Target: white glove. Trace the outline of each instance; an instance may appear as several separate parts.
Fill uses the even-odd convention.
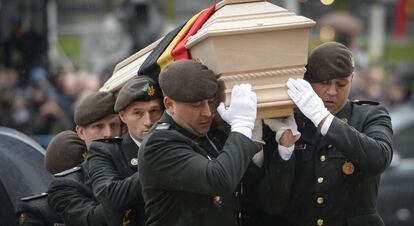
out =
[[[295,121],[293,116],[289,116],[289,117],[282,119],[266,119],[265,118],[264,123],[269,126],[270,129],[276,133],[275,139],[278,144],[278,152],[280,156],[283,160],[289,160],[294,150],[294,145],[293,145],[289,147],[282,146],[279,141],[282,135],[286,130],[290,129],[294,137],[295,142],[300,138],[301,134],[297,129],[297,125]]]
[[[281,137],[286,130],[290,129],[294,137],[294,141],[296,142],[300,137],[301,133],[297,130],[297,126],[293,116],[290,116],[286,118],[272,119],[264,119],[264,123],[269,126],[269,127],[272,131],[276,132],[276,137],[275,139],[278,144]]]
[[[318,127],[319,123],[326,117],[331,114],[324,105],[323,101],[320,98],[315,92],[311,86],[308,82],[302,79],[296,79],[289,78],[287,82],[287,86],[288,88],[287,92],[290,97],[303,114],[313,122],[316,127]]]
[[[241,133],[246,136],[250,138],[252,137],[252,130],[254,127],[256,117],[257,105],[257,98],[255,93],[253,92],[250,84],[243,84],[239,85],[235,85],[232,90],[231,97],[230,105],[227,110],[223,102],[217,107],[217,110],[223,120],[227,122],[231,127],[231,131],[235,131]]]

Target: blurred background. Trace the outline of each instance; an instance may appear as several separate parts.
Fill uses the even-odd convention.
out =
[[[97,90],[111,75],[115,65],[122,60],[151,43],[198,12],[218,1],[207,0],[37,0],[0,0],[0,125],[16,129],[32,137],[45,147],[53,135],[63,130],[74,128],[73,119],[73,108],[79,97]],[[413,85],[414,81],[414,0],[275,0],[270,2],[318,22],[311,30],[310,49],[325,41],[335,40],[344,43],[353,51],[356,61],[356,74],[352,91],[352,99],[379,101],[391,111],[402,106],[414,105]]]

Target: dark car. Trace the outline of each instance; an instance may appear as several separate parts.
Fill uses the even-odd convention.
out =
[[[414,226],[414,105],[406,105],[390,112],[394,131],[393,142],[394,153],[393,160],[390,167],[386,170],[382,176],[378,199],[378,206],[379,212],[383,218],[386,226]]]

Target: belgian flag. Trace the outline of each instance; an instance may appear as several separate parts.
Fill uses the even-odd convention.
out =
[[[187,43],[189,37],[195,34],[215,11],[216,6],[215,4],[208,8],[203,10],[191,18],[186,22],[168,33],[153,50],[151,54],[145,60],[138,71],[138,76],[142,75],[146,75],[157,81],[160,72],[169,64],[177,60],[182,59],[191,59],[190,53],[185,47],[186,41]]]

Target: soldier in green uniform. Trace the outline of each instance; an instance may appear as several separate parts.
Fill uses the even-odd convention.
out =
[[[107,219],[102,206],[93,195],[87,171],[89,162],[87,159],[87,152],[82,156],[86,161],[73,168],[57,174],[50,184],[48,192],[48,203],[63,219],[66,225],[89,226],[100,226],[107,225],[106,221]],[[121,123],[119,117],[114,111],[115,98],[112,93],[98,92],[88,96],[77,105],[75,111],[75,122],[77,125],[77,131],[78,137],[86,144],[85,149],[87,149],[92,141],[96,139],[101,139],[109,137],[120,136],[121,132]]]
[[[240,224],[237,196],[240,195],[236,190],[252,158],[260,148],[251,139],[256,117],[256,96],[249,84],[245,84],[234,86],[232,91],[231,104],[227,110],[222,102],[217,109],[222,119],[226,121],[231,127],[231,131],[228,137],[222,137],[225,141],[223,146],[216,144],[209,134],[215,110],[215,98],[217,94],[217,79],[215,74],[205,66],[192,60],[182,60],[169,64],[160,74],[160,85],[164,95],[164,103],[166,110],[160,120],[153,128],[141,144],[139,155],[139,170],[146,213],[148,218],[145,224],[149,226],[188,225],[222,225],[231,226]]]
[[[83,161],[82,156],[86,151],[86,144],[79,138],[75,132],[67,130],[69,131],[64,131],[56,135],[51,141],[47,148],[45,156],[45,166],[48,171],[54,174],[59,173],[72,168],[76,166]],[[52,226],[65,225],[62,218],[48,205],[47,200],[48,193],[45,192],[34,196],[22,198],[22,202],[19,204],[17,214],[18,225],[23,226]]]
[[[365,101],[350,101],[348,98],[354,73],[354,63],[352,55],[348,48],[339,43],[329,42],[321,45],[312,52],[308,59],[307,70],[303,79],[289,79],[287,83],[288,93],[300,111],[295,114],[296,121],[301,137],[295,144],[295,148],[286,161],[292,163],[285,169],[283,177],[279,174],[280,169],[270,160],[267,177],[274,178],[267,181],[269,190],[262,192],[268,195],[266,200],[267,213],[277,213],[286,220],[282,225],[305,226],[309,225],[362,226],[384,226],[383,222],[377,211],[376,202],[381,173],[389,166],[392,158],[392,132],[391,121],[386,109],[376,103]],[[287,205],[282,207],[277,205],[280,193],[288,194]],[[267,123],[271,129],[274,121],[268,119]]]
[[[89,173],[91,180],[93,191],[96,197],[103,204],[108,220],[108,225],[118,225],[122,226],[131,225],[143,226],[146,219],[144,213],[144,204],[141,193],[140,177],[137,171],[137,168],[139,163],[137,158],[140,148],[140,144],[154,123],[159,120],[163,111],[162,102],[162,93],[157,84],[151,79],[145,76],[141,76],[128,81],[121,89],[118,94],[114,108],[128,128],[128,133],[121,138],[105,139],[92,142],[90,149],[89,161]]]

